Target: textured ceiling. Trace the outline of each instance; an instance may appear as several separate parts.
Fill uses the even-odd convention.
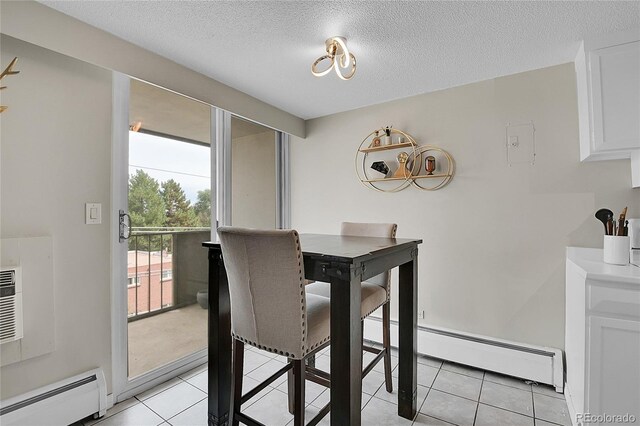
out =
[[[42,3],[211,77],[302,118],[311,118],[468,83],[573,61],[580,40],[589,36],[640,26],[640,2],[403,2],[257,1],[42,1]],[[324,39],[334,35],[346,35],[349,47],[357,57],[358,69],[354,78],[346,82],[331,74],[319,79],[310,75],[310,64],[324,52]]]

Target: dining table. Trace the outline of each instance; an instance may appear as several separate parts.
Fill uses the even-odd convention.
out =
[[[421,239],[365,237],[300,233],[305,279],[330,283],[330,425],[361,425],[362,370],[361,282],[399,266],[398,281],[398,403],[398,415],[407,419],[415,418],[417,407],[417,303],[418,245],[422,243]],[[210,241],[202,244],[208,251],[209,274],[208,279],[209,308],[208,313],[208,425],[213,426],[229,424],[232,376],[231,310],[228,283],[220,241]]]

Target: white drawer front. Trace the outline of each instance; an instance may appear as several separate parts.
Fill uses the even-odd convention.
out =
[[[640,319],[640,288],[622,287],[618,287],[614,288],[597,285],[590,285],[588,293],[588,310],[595,313],[605,314],[620,315],[638,318]]]

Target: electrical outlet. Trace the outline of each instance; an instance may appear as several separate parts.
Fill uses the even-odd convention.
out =
[[[418,319],[424,319],[425,317],[425,312],[424,310],[420,310],[418,313]]]

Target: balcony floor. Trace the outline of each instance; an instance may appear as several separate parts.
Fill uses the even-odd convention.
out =
[[[153,316],[128,323],[129,369],[129,377],[134,377],[178,359],[196,351],[207,347],[207,310],[202,309],[197,303],[186,307],[173,310]]]

